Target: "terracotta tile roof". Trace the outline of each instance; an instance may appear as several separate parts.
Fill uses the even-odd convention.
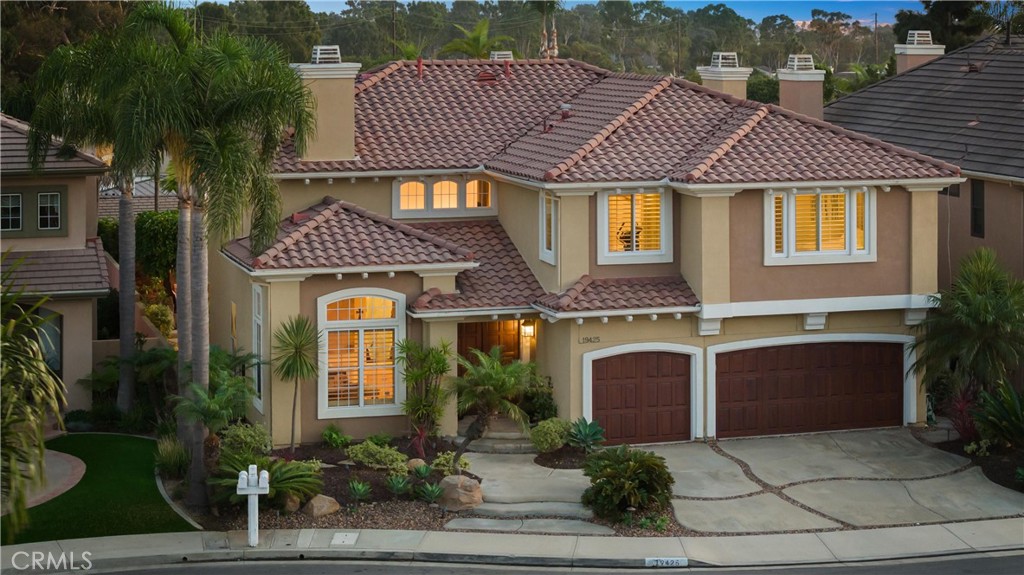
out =
[[[0,113],[0,164],[6,175],[32,173],[28,150],[28,137],[30,125],[9,115]],[[97,173],[106,171],[107,165],[94,155],[79,151],[75,151],[74,155],[68,158],[57,157],[60,150],[60,140],[51,143],[44,165],[40,168],[43,173],[49,174],[65,172],[72,173],[80,173],[84,172]]]
[[[456,263],[473,261],[473,252],[422,229],[409,226],[350,203],[325,197],[322,203],[283,220],[276,243],[254,259],[251,255],[249,237],[232,241],[224,247],[225,253],[250,269],[296,269]]]
[[[437,290],[427,291],[410,306],[416,312],[463,309],[527,307],[546,293],[497,219],[487,220],[419,223],[414,226],[437,236],[455,241],[473,252],[479,267],[461,272],[455,277],[458,294],[442,294]]]
[[[571,287],[560,294],[548,294],[538,299],[537,306],[556,312],[606,311],[638,309],[692,307],[699,304],[699,300],[685,280],[680,276],[609,278],[594,278],[585,274]]]
[[[110,289],[108,269],[102,242],[97,238],[88,239],[84,248],[72,249],[25,251],[13,251],[4,261],[4,270],[19,260],[24,259],[12,275],[12,282],[16,287],[25,289],[27,293],[60,296],[80,292],[102,294]]]

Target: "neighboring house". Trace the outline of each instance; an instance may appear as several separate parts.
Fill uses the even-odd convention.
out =
[[[0,114],[0,158],[2,173],[0,181],[0,239],[4,252],[11,251],[4,264],[5,269],[15,261],[23,260],[12,276],[15,287],[24,288],[28,297],[45,296],[49,298],[39,314],[51,318],[46,327],[47,337],[41,341],[47,362],[66,384],[68,410],[91,408],[91,397],[87,388],[73,384],[94,369],[93,342],[96,338],[96,300],[109,292],[110,286],[108,266],[102,244],[97,237],[97,199],[98,181],[108,167],[97,157],[79,151],[69,158],[58,157],[58,146],[53,145],[42,168],[37,173],[31,170],[27,148],[29,125],[9,116]]]
[[[298,416],[299,438],[312,443],[331,422],[355,436],[409,429],[400,408],[406,391],[394,344],[407,337],[431,344],[450,342],[460,351],[502,344],[507,357],[536,360],[540,373],[550,379],[561,417],[597,419],[612,443],[638,443],[904,425],[925,420],[924,395],[910,367],[915,330],[936,290],[937,191],[962,180],[957,167],[832,125],[677,79],[614,73],[572,60],[394,62],[359,76],[357,63],[298,65],[318,101],[318,136],[301,159],[287,145],[275,164],[286,217],[273,247],[250,255],[248,237],[231,240],[210,257],[212,342],[271,357],[272,333],[291,316],[305,314],[322,330],[320,379],[303,387]],[[267,423],[277,444],[288,442],[293,384],[276,379],[269,363],[254,373],[259,394],[252,416]],[[741,94],[743,69],[702,69],[706,84],[722,78]],[[451,410],[442,424],[444,434],[456,432]]]
[[[960,259],[981,246],[993,248],[1004,266],[1018,278],[1024,278],[1024,92],[1024,35],[1011,35],[1009,45],[1004,34],[988,37],[943,56],[943,46],[930,45],[930,34],[912,33],[907,45],[897,45],[897,54],[906,53],[898,75],[835,101],[825,108],[825,120],[958,165],[968,180],[941,192],[938,208],[939,250],[939,286],[948,287],[957,270]]]
[[[154,198],[155,190],[152,177],[142,178],[135,182],[132,206],[135,215],[145,212],[154,211],[160,212],[167,211],[174,211],[178,209],[178,200],[176,194],[173,190],[160,190],[159,198]],[[99,191],[98,210],[99,219],[110,219],[117,220],[119,216],[119,205],[121,194],[120,188],[116,184],[110,183],[108,185],[102,186]]]

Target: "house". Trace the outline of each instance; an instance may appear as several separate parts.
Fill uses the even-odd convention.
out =
[[[93,343],[96,338],[96,301],[110,291],[110,273],[102,244],[97,237],[97,198],[99,179],[108,167],[97,157],[79,151],[70,157],[58,156],[58,143],[51,145],[44,166],[37,172],[32,172],[28,157],[28,124],[0,113],[0,161],[3,165],[0,183],[0,239],[3,251],[10,252],[4,263],[5,269],[18,260],[22,261],[11,276],[14,285],[25,290],[27,297],[44,296],[49,298],[39,314],[50,319],[46,325],[47,336],[41,342],[47,363],[66,384],[68,410],[91,408],[91,395],[86,387],[72,384],[87,375],[94,367]]]
[[[962,258],[979,247],[993,248],[1004,266],[1018,278],[1024,278],[1024,144],[1024,35],[993,35],[943,56],[944,46],[931,44],[930,32],[911,31],[906,45],[897,45],[898,75],[835,101],[825,108],[825,120],[960,166],[968,181],[942,190],[938,204],[939,252],[939,287],[949,286]]]
[[[552,386],[561,417],[598,419],[611,443],[641,443],[913,424],[925,420],[924,395],[909,367],[915,356],[908,347],[937,287],[937,191],[963,181],[956,166],[815,119],[725,94],[750,75],[728,58],[717,58],[701,86],[678,79],[615,73],[567,59],[399,61],[359,74],[357,63],[314,63],[295,66],[317,98],[318,136],[302,158],[286,145],[275,165],[285,213],[275,245],[252,255],[248,238],[230,238],[211,258],[211,342],[270,357],[272,332],[292,315],[308,315],[322,332],[319,380],[302,389],[298,419],[300,441],[313,443],[332,422],[353,436],[408,430],[400,408],[406,392],[394,343],[408,337],[430,344],[450,342],[461,351],[501,344],[508,357],[534,360]],[[277,444],[288,442],[293,384],[277,379],[266,364],[254,373],[258,393],[252,416],[267,423]],[[448,411],[441,431],[455,434],[455,416]],[[705,86],[718,80],[730,90],[716,91]]]
[[[155,197],[155,187],[152,177],[140,178],[134,184],[132,207],[135,216],[145,212],[154,211],[158,212],[169,211],[175,211],[179,208],[176,191],[161,189],[158,197]],[[121,195],[121,188],[115,183],[107,181],[106,185],[102,185],[99,191],[98,210],[99,219],[110,219],[117,220],[119,216],[119,203]]]

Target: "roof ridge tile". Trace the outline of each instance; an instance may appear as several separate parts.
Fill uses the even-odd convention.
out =
[[[726,154],[763,119],[768,115],[769,109],[767,105],[762,105],[739,127],[731,134],[702,161],[684,175],[684,179],[688,182],[692,182],[698,179],[702,176],[722,157]]]

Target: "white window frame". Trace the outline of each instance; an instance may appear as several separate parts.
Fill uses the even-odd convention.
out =
[[[5,197],[17,198],[18,219],[19,225],[18,227],[4,228],[0,228],[0,231],[7,231],[11,232],[16,231],[22,231],[24,228],[25,213],[24,212],[24,201],[21,193],[3,193],[2,197],[7,198]]]
[[[36,221],[37,229],[41,231],[50,231],[61,230],[63,226],[62,202],[60,192],[41,192],[37,195],[36,202]],[[56,211],[57,225],[54,227],[42,227],[41,222],[42,215],[40,211],[43,206],[43,197],[56,196]],[[54,204],[48,204],[52,207]]]
[[[673,232],[673,219],[672,196],[671,192],[661,188],[654,190],[640,189],[618,189],[599,192],[597,197],[598,207],[598,239],[597,264],[604,265],[642,264],[655,263],[669,263],[673,261],[673,248],[672,244]],[[609,226],[608,197],[616,195],[650,194],[655,193],[660,194],[661,200],[660,205],[661,249],[657,251],[615,252],[610,251],[609,240]]]
[[[406,388],[404,380],[404,371],[401,362],[395,361],[395,404],[388,405],[328,407],[328,366],[327,357],[329,338],[326,333],[331,330],[369,329],[376,328],[395,328],[395,346],[406,338],[406,297],[402,293],[379,288],[355,288],[336,291],[317,298],[317,313],[318,331],[323,334],[319,343],[318,398],[318,419],[394,416],[403,414],[402,406],[406,397]],[[393,300],[396,306],[394,319],[381,320],[327,321],[327,305],[333,302],[354,297],[379,297]]]
[[[266,362],[269,358],[264,356],[267,345],[265,315],[267,286],[262,284],[253,284],[252,289],[252,353],[256,355],[258,363],[254,367],[253,375],[254,385],[256,392],[252,400],[253,405],[260,413],[264,413],[263,394],[265,387],[269,384],[268,377],[268,366]]]
[[[466,174],[464,175],[445,175],[425,177],[398,177],[393,180],[392,219],[467,217],[497,215],[497,187],[495,179],[479,174]],[[433,207],[433,184],[443,181],[451,181],[457,183],[458,195],[457,208],[438,209]],[[424,185],[424,209],[416,210],[401,210],[401,185],[410,181],[418,181]],[[490,207],[484,208],[472,208],[467,206],[467,183],[475,180],[486,181],[490,187]]]
[[[553,265],[557,265],[557,261],[559,222],[560,199],[556,195],[549,191],[542,190],[539,195],[539,212],[540,216],[539,229],[539,260]],[[552,227],[551,232],[552,242],[551,249],[547,249],[545,245],[547,233],[547,223],[548,219],[547,204],[547,199],[551,199],[551,217]]]
[[[877,262],[877,191],[873,188],[855,188],[817,189],[803,190],[766,190],[764,194],[764,266],[773,266],[864,263]],[[846,227],[847,246],[846,250],[809,252],[799,252],[795,251],[796,233],[796,195],[819,195],[845,193],[847,210]],[[865,192],[865,249],[857,250],[855,245],[856,229],[856,193]],[[781,194],[785,199],[784,208],[783,253],[775,254],[775,237],[774,198]]]

